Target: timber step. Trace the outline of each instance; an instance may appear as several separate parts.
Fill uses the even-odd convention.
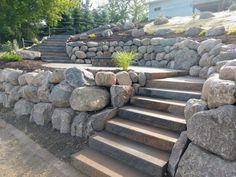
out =
[[[159,177],[163,176],[168,161],[169,155],[169,153],[156,149],[150,147],[142,144],[137,143],[115,135],[104,132],[96,135],[92,137],[89,143],[90,147],[110,157],[126,164],[149,175],[153,176],[157,176]]]
[[[170,99],[182,101],[187,101],[192,98],[200,99],[201,97],[201,92],[199,91],[188,91],[184,90],[166,89],[149,88],[141,87],[143,88],[139,88],[139,95],[146,96],[162,98],[166,99]]]
[[[147,78],[147,80],[160,79],[167,78],[171,77],[184,76],[188,75],[188,72],[183,70],[174,70],[164,69],[157,72],[155,71],[149,71],[145,72],[145,74]]]
[[[179,134],[169,131],[154,127],[140,124],[140,123],[133,122],[126,120],[118,118],[114,118],[114,119],[107,122],[106,129],[107,131],[129,139],[140,143],[145,144],[158,149],[165,151],[171,151],[179,136]]]
[[[174,114],[177,115],[182,115],[184,114],[184,110],[186,103],[185,101],[180,101],[167,99],[155,98],[143,96],[134,96],[133,98],[132,96],[130,103],[131,105],[139,107],[144,108],[161,111]]]
[[[113,159],[94,150],[90,148],[86,149],[81,151],[82,152],[77,153],[72,156],[72,162],[74,166],[86,175],[94,177],[148,177],[148,175],[146,175],[132,168],[125,165],[120,162]]]
[[[164,88],[180,90],[200,91],[201,91],[205,80],[203,79],[191,77],[187,76],[189,77],[175,77],[171,78],[157,79],[147,81],[147,86],[145,87],[154,88],[160,88],[164,89]]]
[[[173,131],[178,132],[184,131],[186,128],[186,121],[184,118],[184,116],[180,116],[174,115],[167,113],[149,109],[131,106],[126,106],[121,108],[120,108],[118,113],[119,117],[125,119],[136,122],[141,123],[145,123],[143,124],[149,125],[160,128]]]

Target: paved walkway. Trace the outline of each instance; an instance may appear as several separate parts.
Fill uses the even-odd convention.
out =
[[[79,173],[71,166],[61,161],[54,156],[46,150],[42,148],[37,144],[29,138],[22,132],[18,130],[10,124],[6,124],[1,118],[0,121],[0,177],[86,177]]]

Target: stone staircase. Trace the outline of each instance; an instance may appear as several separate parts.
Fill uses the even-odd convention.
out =
[[[88,149],[83,150],[72,156],[74,166],[86,175],[93,177],[140,177],[151,176],[160,177],[167,176],[166,168],[171,151],[181,132],[186,129],[186,122],[184,118],[184,109],[186,102],[189,98],[200,98],[201,94],[201,89],[205,80],[184,76],[184,72],[169,71],[169,73],[151,73],[146,87],[140,88],[139,93],[130,100],[130,105],[120,108],[117,117],[107,122],[105,131],[98,133],[90,139]],[[170,76],[170,78],[164,78]]]
[[[47,38],[49,39],[44,40],[42,44],[40,45],[39,50],[41,52],[42,56],[42,60],[46,62],[57,63],[72,63],[72,62],[69,58],[66,52],[66,42],[69,37],[68,35],[54,35],[49,37]]]

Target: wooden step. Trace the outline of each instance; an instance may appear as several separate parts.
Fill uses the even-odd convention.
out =
[[[80,151],[80,152],[73,155],[72,156],[72,162],[75,168],[79,170],[86,175],[90,177],[148,177],[148,175],[146,175],[124,164],[100,153],[89,148],[88,149]]]
[[[126,120],[118,118],[114,118],[114,119],[107,122],[106,126],[106,130],[109,132],[125,137],[134,141],[154,147],[164,151],[171,151],[179,136],[179,134],[169,131],[154,127],[140,124],[140,123],[133,122]]]
[[[186,121],[183,116],[172,115],[172,114],[152,110],[138,107],[130,106],[126,106],[119,109],[119,113],[118,114],[120,118],[126,119],[132,121],[139,122],[137,123],[142,123],[160,128],[177,132],[181,132],[185,130],[186,130]]]
[[[149,175],[159,177],[163,177],[164,173],[166,169],[167,162],[169,158],[169,153],[152,148],[142,144],[137,143],[115,135],[107,133],[101,133],[91,138],[90,143],[90,147],[106,155],[110,156],[110,157],[126,164]]]
[[[62,53],[66,53],[66,51],[65,47],[57,47],[53,46],[49,46],[47,47],[40,47],[40,50],[42,53],[47,52]]]
[[[184,76],[188,75],[188,72],[187,71],[179,70],[161,69],[163,70],[161,70],[157,72],[153,71],[154,72],[150,71],[145,72],[147,79],[148,80],[158,79],[167,78],[171,77]]]
[[[68,57],[68,54],[65,52],[61,53],[53,52],[41,52],[42,54],[42,56],[46,56],[59,57]]]
[[[197,91],[201,91],[204,83],[206,81],[203,79],[191,77],[187,76],[189,77],[177,77],[161,79],[156,79],[147,81],[147,83],[146,87],[154,88],[158,88],[182,90]]]
[[[139,88],[139,95],[151,97],[155,97],[167,99],[170,99],[182,101],[187,101],[192,98],[200,99],[201,97],[201,92],[197,91],[191,91],[179,90],[165,89],[161,89],[151,88],[141,87],[143,88]]]
[[[172,100],[168,99],[154,98],[142,96],[134,96],[133,98],[132,96],[130,103],[135,106],[149,109],[161,111],[174,114],[177,115],[184,115],[184,111],[186,103],[187,102],[182,101]]]

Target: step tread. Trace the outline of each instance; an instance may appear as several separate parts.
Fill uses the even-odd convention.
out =
[[[153,127],[146,125],[141,124],[139,123],[133,122],[126,120],[118,118],[111,119],[113,120],[108,121],[108,124],[111,124],[116,125],[122,127],[126,129],[129,129],[133,131],[141,133],[145,135],[154,137],[155,138],[164,140],[170,142],[175,143],[177,140],[179,136],[177,133],[166,130],[161,129],[159,128]]]
[[[205,80],[197,77],[185,76],[181,77],[174,77],[159,79],[154,79],[149,81],[153,81],[166,82],[173,82],[188,83],[193,83],[200,84],[204,84]]]
[[[163,91],[171,92],[180,93],[192,94],[201,95],[201,91],[190,91],[182,90],[168,89],[156,88],[142,87],[140,89],[152,90]]]
[[[74,154],[72,157],[74,160],[82,162],[85,165],[95,170],[93,174],[93,175],[97,177],[101,174],[106,174],[103,176],[120,177],[128,176],[131,177],[148,177],[148,176],[122,163],[109,157],[102,154],[96,151],[89,148],[84,150],[83,150],[78,153]],[[88,169],[90,173],[91,176],[91,172],[90,169]]]
[[[163,119],[171,121],[176,122],[183,124],[186,124],[186,121],[184,117],[180,115],[174,115],[172,114],[159,111],[147,109],[146,108],[142,108],[133,106],[126,106],[121,108],[120,109],[120,110],[132,112],[134,112],[142,115],[154,117],[155,119],[155,117],[159,119]]]
[[[137,143],[133,141],[108,133],[103,132],[98,134],[93,137],[94,140],[101,142],[110,146],[115,149],[118,149],[138,158],[143,160],[160,167],[164,167],[167,164],[169,157],[170,154],[164,151],[159,150],[154,148],[149,147],[143,144]]]
[[[143,100],[152,102],[163,103],[175,105],[180,106],[185,106],[186,104],[186,102],[184,101],[173,100],[169,99],[155,98],[143,96],[134,96],[130,99],[137,100]]]

